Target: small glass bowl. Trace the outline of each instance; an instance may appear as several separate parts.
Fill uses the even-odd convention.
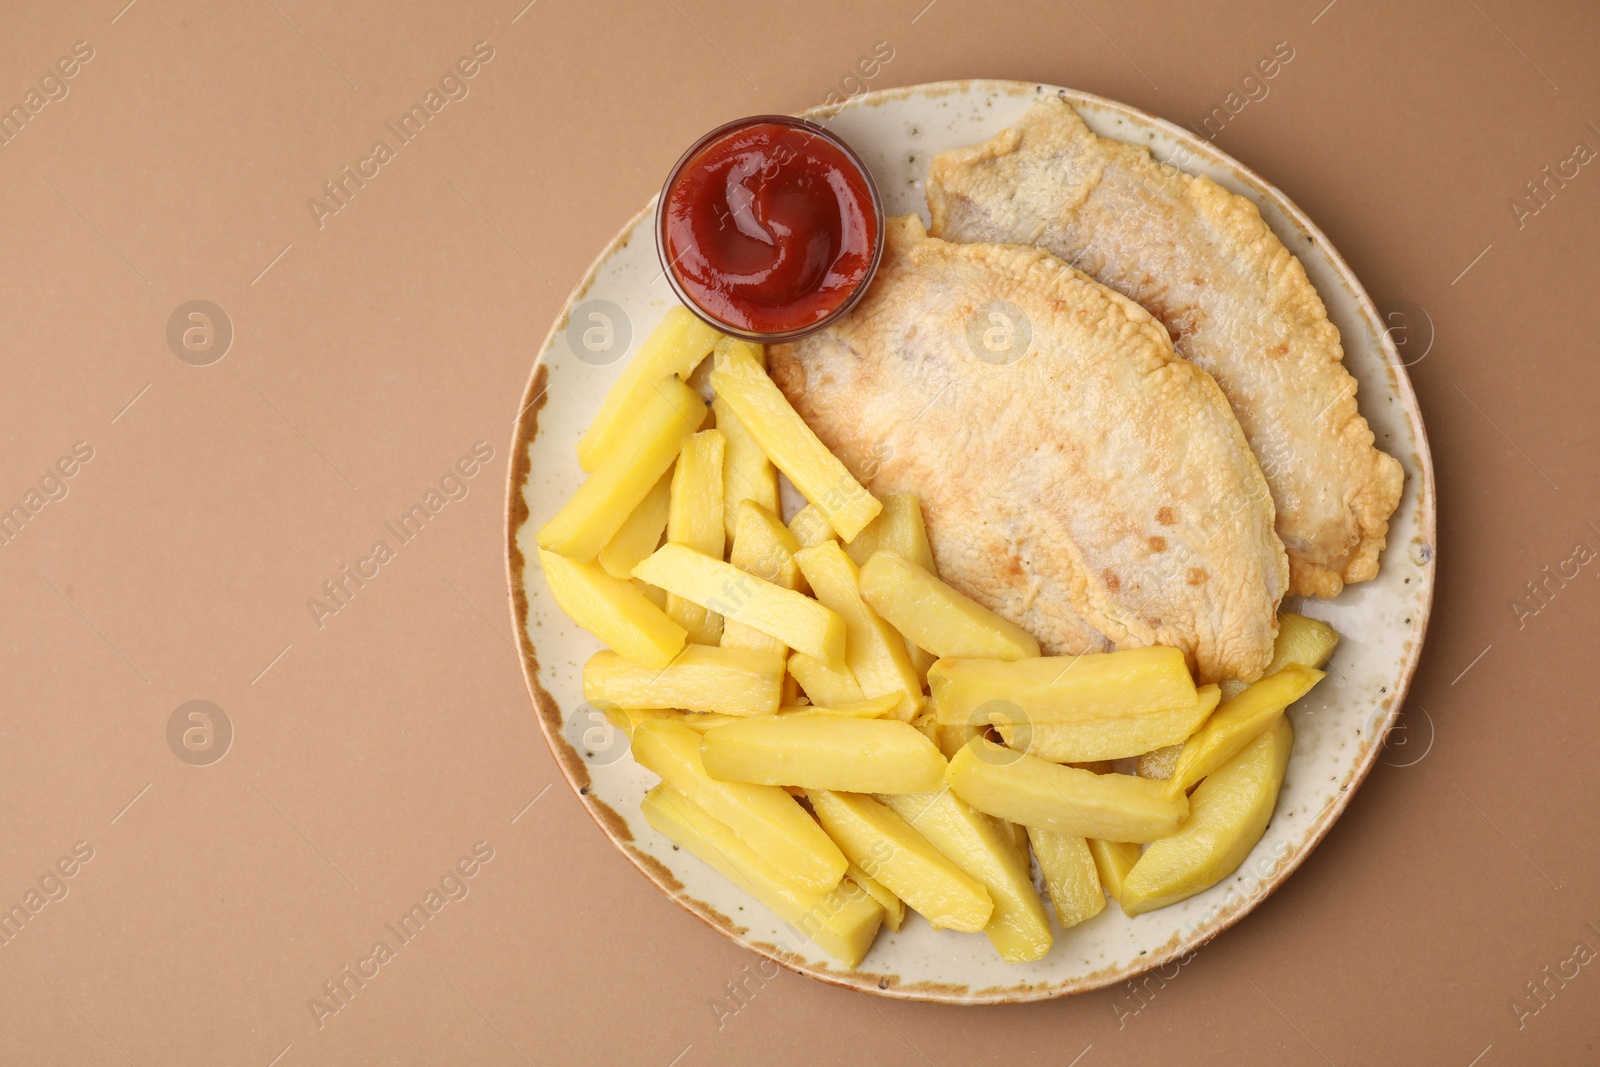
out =
[[[663,271],[676,296],[691,312],[720,332],[741,339],[762,344],[792,341],[823,329],[852,309],[865,294],[879,266],[885,242],[886,220],[878,187],[871,173],[855,151],[843,140],[818,123],[792,116],[780,115],[755,115],[728,122],[708,132],[689,147],[671,169],[658,197],[656,216],[656,244]],[[725,322],[703,307],[685,290],[677,275],[667,250],[665,205],[684,168],[709,146],[732,133],[750,127],[770,124],[804,130],[833,146],[853,164],[861,176],[869,195],[876,224],[871,253],[866,269],[855,287],[836,308],[817,321],[795,329],[779,332],[754,332]]]

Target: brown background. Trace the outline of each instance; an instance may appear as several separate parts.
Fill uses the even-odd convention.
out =
[[[11,6],[0,23],[0,104],[17,103],[78,40],[95,56],[0,154],[0,506],[15,504],[79,440],[95,455],[0,553],[0,708],[0,907],[11,908],[80,840],[94,856],[0,951],[0,1064],[590,1063],[1048,1063],[1588,1063],[1596,1060],[1600,964],[1533,999],[1524,985],[1600,946],[1593,697],[1600,561],[1520,621],[1512,604],[1583,541],[1600,547],[1593,313],[1600,259],[1600,167],[1587,166],[1519,229],[1510,200],[1582,141],[1600,150],[1600,14],[1591,5],[1347,0],[1176,5],[1098,0],[1026,5],[943,0],[790,9],[710,0],[648,0],[608,7],[561,0],[335,5],[298,0],[97,0],[92,4]],[[1402,323],[1439,473],[1441,570],[1434,620],[1403,728],[1331,837],[1279,893],[1165,983],[1016,1008],[965,1010],[870,999],[783,973],[719,1023],[710,1003],[757,962],[676,908],[615,853],[560,780],[531,714],[510,636],[501,531],[508,442],[529,363],[572,284],[694,136],[740,113],[796,110],[861,84],[844,80],[880,40],[895,51],[870,88],[979,75],[1069,84],[1196,125],[1282,40],[1296,56],[1217,139],[1303,205]],[[481,439],[494,461],[320,630],[305,603]],[[481,39],[495,50],[469,89],[319,229],[306,204]],[[320,1029],[306,1005],[479,840],[495,850],[469,887]],[[203,368],[176,359],[164,336],[173,309],[192,298],[217,302],[236,329],[227,356]],[[225,759],[200,767],[176,759],[165,730],[176,707],[193,698],[220,705],[236,732]]]

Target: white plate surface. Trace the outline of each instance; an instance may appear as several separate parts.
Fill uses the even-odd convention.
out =
[[[573,449],[625,362],[674,300],[658,264],[653,237],[653,199],[600,255],[549,335],[531,377],[514,446],[508,510],[508,557],[514,614],[522,635],[523,666],[540,723],[564,772],[601,828],[641,871],[681,905],[733,940],[812,977],[891,996],[960,1003],[1014,1002],[1060,996],[1112,984],[1189,952],[1246,914],[1296,868],[1336,820],[1381,751],[1383,737],[1398,715],[1425,633],[1434,580],[1434,485],[1425,432],[1409,381],[1375,307],[1325,237],[1283,194],[1194,134],[1132,108],[1086,94],[1032,83],[975,81],[932,84],[865,94],[833,110],[807,113],[843,136],[871,167],[890,215],[918,212],[927,221],[923,182],[933,154],[989,138],[1019,117],[1041,93],[1061,93],[1101,135],[1147,145],[1155,156],[1250,198],[1285,245],[1299,256],[1342,336],[1346,366],[1359,382],[1359,405],[1383,449],[1401,461],[1407,479],[1377,580],[1349,588],[1335,600],[1286,601],[1285,607],[1325,620],[1343,635],[1326,681],[1290,712],[1296,736],[1287,778],[1266,835],[1235,873],[1210,890],[1165,909],[1129,920],[1113,903],[1090,922],[1061,933],[1047,957],[1029,964],[1003,964],[983,936],[938,932],[912,914],[898,934],[884,930],[860,968],[845,972],[786,924],[645,824],[637,804],[655,780],[626,754],[626,741],[581,703],[581,666],[601,646],[555,607],[537,563],[534,535],[583,480]]]

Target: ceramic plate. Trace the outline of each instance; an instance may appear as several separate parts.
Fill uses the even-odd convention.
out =
[[[934,84],[863,94],[836,108],[806,112],[844,137],[872,169],[889,214],[926,213],[924,179],[934,153],[988,139],[1014,121],[1043,93],[1059,93],[1102,135],[1148,146],[1155,156],[1250,198],[1285,245],[1299,256],[1342,335],[1346,366],[1359,382],[1359,404],[1381,447],[1403,463],[1407,481],[1377,579],[1348,589],[1334,601],[1286,601],[1284,607],[1328,621],[1343,635],[1325,682],[1290,712],[1296,736],[1286,781],[1266,834],[1236,872],[1211,889],[1176,905],[1129,920],[1113,903],[1089,922],[1059,934],[1048,956],[1028,964],[1004,964],[984,937],[936,931],[912,914],[898,934],[885,929],[859,969],[846,971],[714,871],[646,826],[637,805],[656,779],[627,756],[627,741],[581,700],[581,666],[601,646],[557,609],[537,565],[534,533],[581,484],[574,446],[629,356],[674,300],[659,266],[653,239],[654,199],[630,221],[594,263],[545,341],[521,404],[509,487],[507,563],[524,672],[540,724],[562,770],[600,827],[643,874],[683,907],[727,937],[802,974],[886,996],[967,1004],[1038,1000],[1104,987],[1188,953],[1247,914],[1295,869],[1329,830],[1376,759],[1402,703],[1423,643],[1434,578],[1435,509],[1433,476],[1423,425],[1408,378],[1372,302],[1325,236],[1281,192],[1192,133],[1125,105],[1071,90],[1029,83],[978,81]]]

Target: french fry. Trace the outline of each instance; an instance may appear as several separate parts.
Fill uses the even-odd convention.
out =
[[[680,723],[668,720],[656,720],[637,725],[632,738],[632,752],[638,763],[681,792],[714,819],[725,824],[772,867],[807,890],[824,893],[838,885],[846,870],[846,858],[793,797],[775,786],[722,782],[707,775],[700,756],[701,735]]]
[[[936,928],[975,932],[985,929],[993,910],[993,902],[986,888],[949,859],[900,816],[872,797],[858,794],[817,791],[807,794],[824,829],[851,861],[926,918]]]
[[[651,603],[664,612],[666,605],[666,592],[637,579],[632,579],[631,584]]]
[[[586,473],[597,470],[607,458],[622,450],[621,444],[629,435],[630,426],[659,383],[674,376],[686,381],[701,361],[711,352],[719,334],[680,305],[669,310],[655,329],[641,345],[603,401],[599,412],[578,442],[579,467]],[[703,409],[697,416],[695,428],[704,416]]]
[[[635,730],[641,723],[656,719],[679,718],[681,713],[667,709],[629,709],[610,706],[604,709],[605,718],[627,738],[631,739]]]
[[[1202,781],[1192,797],[1189,816],[1175,834],[1151,844],[1125,878],[1120,904],[1127,914],[1136,915],[1181,901],[1216,884],[1239,866],[1264,833],[1273,812],[1293,745],[1293,732],[1288,719],[1280,715],[1275,724]]]
[[[1024,962],[1044,957],[1053,943],[1048,916],[1032,884],[1027,854],[1006,825],[969,807],[948,790],[940,789],[922,793],[881,796],[877,798],[912,826],[970,876],[983,884],[993,901],[993,911],[984,931],[1004,961]]]
[[[868,951],[884,918],[884,907],[857,885],[843,884],[824,893],[805,890],[763,861],[760,855],[732,831],[665,782],[648,791],[640,808],[650,826],[719,872],[845,966],[854,969]]]
[[[1137,768],[1138,775],[1143,778],[1158,780],[1165,780],[1170,778],[1183,748],[1182,742],[1165,746],[1140,755]]]
[[[846,878],[859,886],[884,908],[884,924],[893,932],[898,932],[904,919],[906,909],[903,901],[876,880],[872,878],[854,864],[850,864],[847,870]]]
[[[892,552],[879,549],[862,567],[859,578],[861,595],[874,610],[901,633],[909,643],[938,657],[986,658],[1008,661],[1040,656],[1038,641],[1023,630],[954,589],[920,566]]]
[[[834,707],[822,707],[810,705],[795,705],[781,706],[776,713],[777,718],[800,714],[815,714],[868,719],[881,719],[898,706],[898,699],[891,695]],[[661,712],[653,716],[673,718],[702,733],[732,723],[750,721],[765,721],[771,717],[765,715],[753,717],[739,716],[714,713],[682,712],[674,710]]]
[[[1068,929],[1096,915],[1105,908],[1106,898],[1093,854],[1086,838],[1028,827],[1027,835],[1053,904],[1058,922],[1063,929]]]
[[[1117,717],[1102,717],[1074,723],[996,723],[997,728],[1006,744],[1052,762],[1077,763],[1137,756],[1167,744],[1180,744],[1201,728],[1218,704],[1220,697],[1219,687],[1213,684],[1199,688],[1196,704],[1184,711],[1167,711]]]
[[[873,552],[881,549],[891,551],[933,575],[937,573],[918,498],[915,494],[905,493],[890,496],[883,501],[884,511],[846,547],[853,561],[863,567]],[[926,681],[927,671],[938,656],[914,644],[908,636],[908,648],[913,666],[921,680]]]
[[[1280,611],[1278,615],[1279,628],[1275,643],[1273,656],[1262,676],[1266,678],[1292,664],[1319,669],[1325,667],[1340,639],[1339,634],[1325,623],[1295,613]],[[1247,683],[1235,679],[1222,682],[1223,700],[1230,700],[1246,689]]]
[[[670,378],[645,392],[627,422],[622,438],[553,518],[538,531],[538,546],[582,562],[592,561],[608,543],[676,459],[682,443],[702,421],[707,408],[697,395],[677,378]]]
[[[1141,856],[1141,847],[1136,843],[1114,842],[1088,837],[1086,841],[1103,885],[1108,895],[1120,904],[1126,877]]]
[[[934,717],[931,709],[924,703],[916,715],[911,721],[911,725],[920,732],[937,748],[940,743],[939,725]]]
[[[809,592],[792,554],[801,547],[773,511],[750,500],[741,500],[738,509],[729,562],[743,571],[787,589]],[[787,655],[788,647],[777,639],[734,620],[725,619],[722,640],[723,646],[751,648]],[[793,681],[786,677],[786,685]]]
[[[1274,655],[1265,674],[1272,674],[1291,664],[1319,669],[1326,666],[1340,639],[1339,634],[1329,626],[1321,621],[1290,612],[1279,612],[1279,636],[1275,639]]]
[[[787,662],[787,671],[799,684],[813,704],[833,706],[858,703],[866,699],[860,685],[849,670],[835,671],[819,660],[797,652],[790,656]],[[894,693],[897,710],[902,698],[900,693]]]
[[[672,476],[670,472],[663,476],[635,508],[621,527],[600,552],[598,559],[602,567],[614,577],[625,579],[631,577],[632,568],[653,552],[660,543],[667,524]]]
[[[899,694],[890,693],[875,697],[831,705],[814,704],[780,708],[780,714],[795,712],[811,712],[871,719],[880,719],[891,715],[899,705]]]
[[[686,631],[653,604],[628,581],[612,577],[595,564],[577,562],[541,549],[539,558],[554,599],[564,612],[627,659],[655,670],[666,666],[685,647]]]
[[[979,737],[952,757],[945,776],[955,794],[976,809],[1015,823],[1079,836],[1138,842],[1152,841],[1174,832],[1188,811],[1187,797],[1168,793],[1163,784],[1123,774],[1102,774],[1050,762],[1011,750]]]
[[[846,625],[841,617],[813,599],[760,578],[727,563],[670,541],[635,568],[634,576],[669,592],[669,610],[674,596],[719,617],[751,627],[836,669],[846,666]]]
[[[953,758],[956,752],[976,738],[984,733],[985,727],[977,725],[944,725],[936,722],[937,735],[936,743],[947,759]]]
[[[924,704],[921,684],[911,664],[904,639],[869,607],[859,593],[858,570],[837,542],[826,541],[821,544],[802,549],[795,558],[818,600],[841,616],[846,626],[846,656],[850,670],[865,696],[870,697],[898,691],[904,695],[897,717],[909,722]]]
[[[701,430],[685,440],[672,478],[667,527],[667,543],[685,546],[721,561],[725,546],[722,518],[723,497],[722,486],[725,439],[721,430]],[[723,620],[721,615],[668,589],[666,613],[685,628],[693,642],[715,646],[720,640]],[[659,587],[667,588],[660,583],[644,578]]]
[[[1326,675],[1322,671],[1297,665],[1292,665],[1251,685],[1239,695],[1220,706],[1200,730],[1186,741],[1166,785],[1173,793],[1182,793],[1226,762],[1280,718],[1288,706],[1302,697]]]
[[[760,631],[730,619],[724,618],[722,634],[720,641],[721,647],[753,649],[783,656],[787,656],[789,649],[783,642]]]
[[[1033,658],[1009,662],[990,659],[949,659],[937,661],[927,676],[940,723],[946,725],[969,724],[983,720],[983,705],[1004,700],[1018,710],[1012,717],[1035,723],[1078,722],[1096,718],[1193,709],[1198,695],[1180,649],[1157,647],[1076,656]]]
[[[824,445],[791,406],[760,364],[746,353],[733,349],[718,353],[711,379],[714,391],[733,410],[775,466],[784,473],[805,498],[825,512],[830,524],[847,543],[882,510],[880,502],[862,486]]]
[[[837,540],[836,535],[825,514],[813,504],[807,504],[790,521],[788,528],[801,547],[811,547],[828,540]]]
[[[813,711],[798,711],[785,714],[744,719],[705,732],[700,752],[707,773],[718,780],[861,793],[913,793],[937,788],[942,782],[946,761],[934,745],[912,726],[894,719],[863,718]]]
[[[863,567],[874,552],[881,550],[892,552],[933,574],[937,573],[918,498],[915,494],[903,493],[883,498],[883,512],[847,546],[847,551],[859,567]]]
[[[777,710],[781,693],[783,658],[763,652],[690,644],[668,665],[659,669],[640,666],[607,649],[596,653],[585,665],[583,675],[584,700],[601,707],[644,708],[666,707],[741,716],[771,714]]]
[[[772,510],[748,500],[741,502],[730,561],[742,569],[781,586],[804,593],[810,590],[793,556],[803,546]]]
[[[747,500],[776,514],[779,507],[777,472],[743,422],[721,397],[716,397],[712,403],[718,427],[726,436],[726,445],[723,484],[724,488],[723,520],[727,537],[731,541],[735,539],[740,505]]]

